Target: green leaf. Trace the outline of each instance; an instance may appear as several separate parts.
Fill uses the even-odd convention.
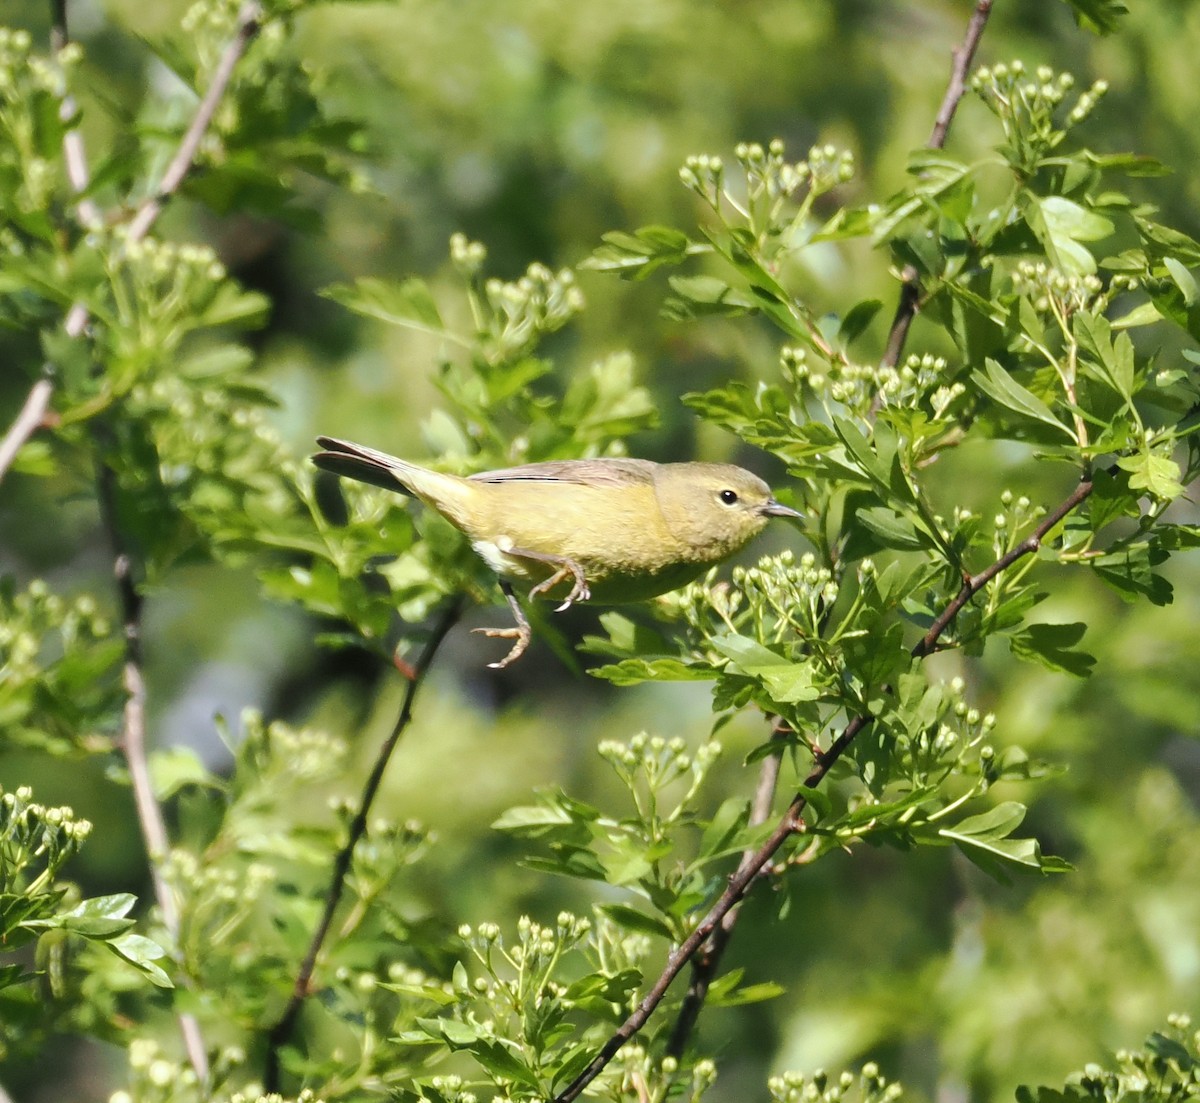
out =
[[[411,278],[399,283],[373,278],[363,278],[350,285],[333,285],[322,291],[323,295],[357,313],[386,322],[445,337],[449,337],[433,297],[423,280]]]
[[[1037,840],[1031,838],[1013,839],[1009,837],[1025,818],[1025,806],[1016,802],[1005,802],[985,813],[965,819],[953,827],[939,828],[938,836],[953,843],[973,862],[998,879],[1006,881],[1008,871],[1034,871],[1044,873],[1066,872],[1071,868],[1070,864],[1057,857],[1043,856]]]
[[[588,674],[620,686],[628,686],[650,681],[694,681],[713,680],[717,675],[712,668],[700,663],[686,664],[675,658],[647,659],[625,659],[618,663],[589,669]]]
[[[921,534],[911,520],[904,516],[886,508],[877,506],[856,510],[855,518],[876,538],[880,547],[904,550],[918,550],[931,546],[931,542]]]
[[[1147,451],[1120,458],[1116,463],[1119,468],[1130,473],[1129,487],[1134,490],[1142,490],[1161,501],[1171,501],[1187,492],[1181,481],[1182,470],[1173,459],[1160,453]]]
[[[1019,383],[995,360],[988,358],[986,362],[986,374],[977,370],[972,373],[972,381],[986,394],[1000,405],[1024,418],[1033,420],[1053,427],[1074,441],[1074,433],[1057,419],[1045,402]]]
[[[841,321],[838,336],[845,345],[853,343],[869,326],[883,305],[882,301],[877,299],[870,299],[861,301],[851,308]]]
[[[156,751],[150,757],[151,777],[155,795],[161,801],[167,800],[188,786],[200,786],[220,789],[221,782],[204,766],[197,753],[189,747],[172,747]]]
[[[1035,661],[1053,670],[1059,670],[1081,677],[1089,676],[1096,661],[1094,657],[1084,652],[1071,649],[1083,638],[1086,631],[1086,624],[1078,622],[1057,624],[1037,623],[1029,625],[1011,637],[1010,644],[1013,654],[1027,661]]]
[[[776,998],[788,990],[776,982],[762,982],[757,984],[735,989],[728,993],[710,994],[706,1002],[709,1006],[725,1008],[743,1006]]]
[[[1068,274],[1090,275],[1096,272],[1096,259],[1081,242],[1103,240],[1115,231],[1111,220],[1062,196],[1035,197],[1027,193],[1022,197],[1030,227],[1042,243],[1054,264]]]
[[[1135,602],[1139,595],[1146,596],[1154,605],[1164,606],[1173,602],[1173,584],[1152,569],[1166,560],[1168,554],[1162,548],[1145,541],[1136,544],[1116,549],[1105,555],[1089,561],[1093,570],[1128,602]]]
[[[698,848],[699,857],[709,859],[723,855],[738,847],[737,840],[748,819],[749,811],[748,803],[744,799],[736,797],[728,797],[719,807],[705,829]]]
[[[162,988],[174,988],[171,978],[155,963],[167,957],[166,951],[159,945],[148,938],[134,933],[126,933],[104,943],[119,956],[140,971],[155,985]]]
[[[679,264],[691,254],[703,250],[707,247],[694,244],[681,231],[668,227],[652,225],[640,228],[632,233],[618,231],[602,234],[603,243],[579,267],[593,270],[615,272],[624,279],[643,280],[664,265]]]
[[[1116,32],[1119,28],[1119,20],[1128,14],[1128,10],[1120,0],[1064,0],[1073,10],[1077,21],[1080,25],[1097,33],[1106,35]]]
[[[514,1080],[535,1091],[539,1089],[541,1085],[536,1073],[501,1041],[480,1038],[462,1047],[485,1069],[494,1076],[506,1080]]]
[[[887,471],[869,440],[855,424],[847,418],[834,416],[833,421],[835,431],[861,472],[871,481],[885,490],[889,488],[889,480]]]
[[[620,904],[599,905],[599,910],[620,926],[630,931],[664,937],[669,941],[674,939],[674,935],[670,928],[660,919],[645,914],[632,907]]]
[[[738,635],[726,634],[711,639],[713,648],[730,660],[735,671],[760,680],[773,700],[789,704],[818,699],[821,691],[813,684],[813,666],[811,661],[794,662],[772,651],[751,638]]]
[[[1173,281],[1179,289],[1183,297],[1184,304],[1189,308],[1194,305],[1197,299],[1197,285],[1195,279],[1187,268],[1173,256],[1166,256],[1163,261]]]
[[[742,315],[755,310],[759,304],[744,293],[735,289],[723,280],[709,276],[671,276],[668,281],[674,293],[664,304],[663,313],[670,318],[681,320],[705,316],[717,316],[732,317]]]

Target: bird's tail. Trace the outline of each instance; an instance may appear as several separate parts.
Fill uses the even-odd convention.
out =
[[[423,469],[382,452],[348,441],[321,436],[316,439],[324,451],[312,455],[312,462],[321,469],[384,489],[416,496],[417,490],[406,476],[410,471],[417,472]]]
[[[467,479],[451,474],[437,472],[376,450],[355,443],[328,437],[317,437],[318,443],[325,450],[312,456],[312,462],[318,467],[336,474],[388,490],[401,492],[420,499],[431,505],[465,531],[473,535],[473,503],[479,495],[479,487]]]

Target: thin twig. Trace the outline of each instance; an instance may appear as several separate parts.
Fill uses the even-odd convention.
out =
[[[683,1056],[725,951],[733,935],[741,910],[740,906],[731,909],[721,920],[708,943],[692,960],[691,979],[666,1047],[666,1054],[678,1059]],[[781,767],[783,749],[782,745],[763,760],[748,820],[748,827],[757,827],[767,822],[771,812]],[[773,742],[781,744],[789,730],[777,720],[771,737]],[[754,861],[756,852],[749,849],[742,854],[738,870]]]
[[[279,1091],[280,1050],[289,1040],[302,1007],[309,994],[318,957],[331,928],[335,913],[341,901],[356,846],[366,834],[369,814],[392,753],[411,721],[414,702],[440,645],[461,615],[462,601],[457,599],[447,605],[435,623],[419,656],[411,668],[400,710],[391,732],[380,748],[363,788],[358,809],[350,824],[345,842],[336,856],[330,884],[325,895],[325,906],[293,985],[291,997],[281,1016],[269,1033],[264,1075],[264,1088],[268,1093]]]
[[[44,375],[33,386],[20,413],[0,443],[0,480],[6,474],[17,453],[35,431],[46,423],[46,416],[54,387],[50,378]],[[89,186],[90,176],[82,135],[77,126],[65,130],[62,141],[64,159],[69,183],[76,195],[81,195]],[[66,0],[51,0],[52,14],[50,37],[52,50],[57,56],[70,42],[67,23]],[[99,210],[90,198],[84,197],[78,202],[77,211],[81,222],[87,225],[96,225],[100,220]],[[67,319],[66,327],[70,336],[79,336],[86,323],[86,311],[74,306]],[[60,119],[65,122],[75,117],[77,108],[74,98],[68,94],[62,100],[59,111]]]
[[[649,992],[588,1065],[565,1090],[556,1097],[554,1103],[570,1103],[604,1069],[624,1044],[642,1028],[684,966],[697,954],[730,912],[738,905],[760,873],[789,838],[803,829],[802,815],[807,802],[805,792],[816,787],[874,717],[865,713],[853,717],[833,743],[820,756],[771,834],[749,860],[743,858],[722,895],[689,936],[668,957],[666,967]],[[978,574],[964,580],[963,586],[911,652],[915,660],[929,655],[963,606],[995,577],[1018,560],[1037,551],[1050,531],[1092,494],[1093,482],[1084,478],[1072,493],[1037,526],[1032,535]]]
[[[37,381],[31,389],[20,411],[0,443],[0,480],[4,477],[20,449],[37,430],[44,425],[53,387],[48,379],[43,378]]]
[[[126,546],[118,518],[116,477],[111,467],[99,460],[97,475],[97,492],[103,525],[107,532],[113,554],[114,578],[119,603],[124,641],[123,681],[126,697],[119,746],[129,772],[133,797],[141,833],[146,846],[155,897],[166,929],[177,949],[181,939],[181,916],[176,897],[162,870],[171,845],[159,803],[155,795],[149,771],[146,738],[146,694],[141,636],[143,601],[131,555]],[[178,1012],[177,1017],[188,1058],[201,1084],[206,1084],[210,1075],[206,1047],[196,1018],[188,1012]]]
[[[927,144],[928,149],[943,149],[949,128],[966,89],[966,74],[972,63],[991,12],[994,0],[977,0],[975,7],[962,42],[953,52],[953,61],[950,79]],[[918,272],[911,265],[904,268],[899,300],[887,340],[882,365],[894,368],[900,361],[911,325],[920,307],[921,291]]]
[[[64,132],[62,141],[65,165],[69,182],[74,193],[82,197],[77,205],[77,212],[82,223],[86,226],[93,227],[102,223],[101,211],[90,197],[82,196],[90,184],[90,173],[82,134],[78,126],[72,126]],[[52,49],[56,56],[70,43],[68,28],[66,0],[51,0],[52,20],[50,35]],[[78,110],[74,97],[68,93],[61,102],[59,112],[60,121],[67,122],[75,118]]]
[[[165,204],[174,194],[193,167],[203,138],[229,85],[238,62],[260,30],[263,13],[259,0],[247,0],[239,10],[235,35],[229,42],[217,64],[212,80],[155,193],[143,201],[129,225],[128,240],[135,243],[145,236],[161,212]]]

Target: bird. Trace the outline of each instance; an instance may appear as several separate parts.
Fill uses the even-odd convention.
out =
[[[776,500],[766,482],[746,469],[728,464],[698,462],[662,463],[632,458],[602,458],[544,461],[463,476],[439,472],[350,441],[320,435],[312,463],[324,471],[420,499],[465,534],[480,557],[495,572],[515,622],[513,627],[474,629],[486,636],[514,640],[508,655],[488,666],[501,670],[525,653],[533,635],[512,583],[530,584],[528,598],[537,598],[558,587],[569,587],[556,613],[579,601],[612,604],[642,601],[682,587],[743,548],[775,517],[802,519],[802,514]]]

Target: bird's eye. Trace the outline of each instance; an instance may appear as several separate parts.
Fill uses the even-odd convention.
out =
[[[731,506],[737,503],[739,499],[736,492],[730,489],[720,490],[719,497],[722,503],[728,506]]]

